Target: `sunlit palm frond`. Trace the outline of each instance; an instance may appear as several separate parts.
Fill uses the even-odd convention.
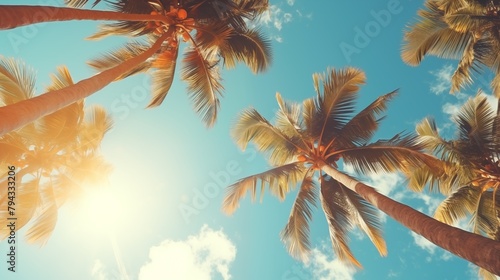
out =
[[[442,222],[452,225],[457,222],[461,219],[474,212],[480,195],[480,192],[476,188],[465,186],[460,188],[455,192],[445,199],[436,209],[433,217]]]
[[[301,110],[300,105],[296,103],[290,102],[284,100],[279,93],[276,93],[276,97],[279,107],[279,109],[276,114],[276,128],[283,132],[287,137],[292,138],[303,138],[303,134],[302,127],[303,125],[301,117]]]
[[[470,85],[473,81],[471,75],[471,70],[478,70],[477,66],[474,65],[475,61],[475,56],[474,47],[477,41],[477,37],[473,37],[467,44],[464,51],[457,68],[453,74],[451,78],[451,86],[450,93],[459,92],[460,88],[466,85]]]
[[[216,23],[207,24],[199,26],[196,26],[196,34],[194,38],[197,46],[202,49],[207,50],[225,49],[227,47],[228,41],[234,31],[231,27],[226,24],[222,22],[214,22]]]
[[[461,108],[455,120],[458,126],[459,132],[459,138],[469,144],[469,149],[462,152],[473,153],[482,153],[488,150],[488,146],[492,143],[492,131],[494,120],[496,114],[492,109],[484,95],[478,94],[475,98],[470,98]]]
[[[58,210],[55,204],[51,204],[42,209],[41,213],[37,217],[33,222],[33,225],[27,230],[26,234],[26,238],[28,243],[37,243],[41,245],[45,245],[50,237],[56,225],[58,216],[57,211]]]
[[[240,199],[244,197],[249,190],[252,196],[252,200],[255,200],[257,189],[257,184],[260,180],[261,192],[262,194],[266,185],[268,186],[271,193],[279,198],[283,200],[285,196],[296,183],[302,180],[306,171],[302,164],[296,162],[277,167],[261,173],[241,179],[227,188],[222,208],[226,214],[232,214],[238,208]]]
[[[452,13],[470,5],[468,0],[454,0],[450,1],[435,1],[433,2],[437,2],[439,9],[443,11],[445,15],[446,14]]]
[[[381,96],[349,120],[344,127],[342,127],[335,139],[336,144],[340,147],[350,147],[356,145],[363,145],[371,138],[378,128],[379,121],[382,119],[377,116],[387,109],[387,103],[396,95],[397,91],[393,91]]]
[[[243,14],[244,17],[251,20],[255,18],[255,16],[260,14],[264,12],[268,9],[269,4],[269,0],[236,0],[235,2],[237,3],[239,11]]]
[[[249,30],[245,32],[233,32],[229,37],[226,44],[222,45],[220,48],[220,54],[224,61],[224,66],[230,69],[235,67],[238,62],[243,62],[250,68],[253,73],[257,73],[262,72],[268,69],[272,61],[272,54],[270,41],[263,36],[260,30]]]
[[[485,235],[491,238],[494,238],[494,234],[500,225],[500,224],[497,218],[497,211],[500,211],[500,194],[497,193],[495,200],[493,200],[493,191],[485,191],[479,194],[479,198],[477,202],[476,208],[471,221],[473,224],[473,231],[476,233]]]
[[[479,267],[478,271],[478,275],[481,279],[486,280],[496,280],[499,278],[493,274],[485,269]]]
[[[94,105],[91,107],[87,107],[85,111],[85,120],[79,132],[79,140],[76,146],[71,146],[75,149],[84,151],[89,150],[95,151],[100,145],[103,140],[105,134],[110,131],[113,125],[113,121],[110,116],[103,107],[98,105]]]
[[[103,156],[95,153],[91,153],[89,154],[77,155],[73,155],[71,164],[68,164],[65,168],[61,168],[62,175],[63,174],[74,182],[82,184],[95,185],[100,184],[106,180],[108,175],[112,172],[113,168],[112,165],[104,160]]]
[[[312,210],[318,197],[317,191],[317,187],[312,177],[312,170],[309,170],[302,181],[297,197],[293,205],[287,224],[281,233],[281,238],[291,255],[302,260],[307,260],[307,254],[310,252],[311,246],[309,238],[309,223],[312,219]]]
[[[354,107],[358,91],[360,86],[365,83],[366,78],[364,73],[358,69],[348,67],[343,69],[329,69],[325,75],[322,82],[323,86],[323,92],[318,95],[315,99],[315,108],[314,117],[315,121],[312,123],[313,127],[307,127],[311,134],[321,142],[325,139],[332,139],[338,132],[348,121],[354,111]]]
[[[443,16],[443,21],[447,23],[452,29],[458,32],[464,33],[468,32],[481,31],[488,27],[492,26],[492,22],[484,14],[484,7],[477,5],[467,5],[462,7],[456,11],[448,13]]]
[[[99,25],[99,30],[92,35],[85,39],[92,40],[99,40],[109,36],[122,36],[135,37],[140,36],[151,33],[153,31],[147,28],[147,22],[141,21],[136,22],[126,21],[122,21],[114,23],[107,23]]]
[[[81,8],[87,4],[88,0],[64,0],[65,5],[70,7],[77,8]],[[102,0],[95,0],[93,4],[92,3],[92,8],[96,6]]]
[[[218,65],[217,67],[218,61],[212,53],[204,53],[197,47],[186,52],[183,60],[184,66],[181,74],[181,78],[188,83],[188,93],[194,104],[194,109],[202,118],[205,124],[209,127],[213,126],[215,123],[220,104],[219,102],[219,98],[222,94],[223,87],[220,82],[221,80]]]
[[[408,173],[424,164],[432,168],[430,169],[437,174],[441,174],[444,172],[442,163],[436,157],[422,153],[423,149],[416,136],[411,134],[401,135],[399,134],[388,140],[380,140],[376,142],[362,146],[350,148],[339,152],[343,158],[345,163],[352,165],[355,171],[364,174],[368,173],[401,171]]]
[[[248,143],[253,142],[258,150],[267,154],[270,162],[273,165],[280,165],[294,159],[299,148],[303,145],[299,138],[291,138],[270,123],[254,109],[247,109],[241,113],[239,118],[232,130],[231,134],[237,145],[242,149],[246,149]]]
[[[382,224],[376,208],[365,200],[360,196],[354,192],[344,186],[340,185],[340,193],[344,198],[346,202],[350,205],[350,213],[356,221],[359,228],[368,235],[370,239],[375,246],[379,252],[381,256],[387,256],[387,249],[385,241],[382,235]]]
[[[349,208],[340,192],[342,186],[338,181],[322,179],[321,182],[321,193],[320,198],[323,210],[329,226],[330,237],[334,252],[336,253],[340,260],[353,264],[359,267],[362,267],[359,261],[354,256],[349,247],[349,238],[348,231],[354,228],[355,223],[352,219],[351,213]]]
[[[24,100],[29,99],[34,96],[35,78],[35,74],[33,70],[20,61],[10,58],[6,58],[0,55],[0,106],[3,106],[15,103]]]
[[[87,64],[94,69],[99,72],[109,69],[125,61],[142,53],[148,49],[147,45],[143,43],[139,42],[133,42],[135,43],[130,43],[116,50],[105,53],[99,57],[88,62]],[[148,62],[143,62],[136,67],[132,70],[124,74],[116,79],[119,80],[127,77],[137,73],[144,72],[148,70],[150,65]]]
[[[0,137],[0,163],[15,164],[21,159],[22,155],[28,151],[29,147],[25,142],[23,138],[18,136],[16,133],[10,133]]]
[[[444,12],[440,10],[438,1],[425,1],[426,10],[420,10],[418,14],[420,17],[418,22],[406,30],[404,38],[404,42],[401,55],[404,62],[411,65],[418,65],[426,54],[435,55],[439,57],[446,58],[458,59],[462,56],[463,52],[472,36],[470,33],[464,33],[458,32],[450,28],[447,23],[443,21]]]
[[[168,93],[170,89],[173,82],[175,72],[178,53],[178,46],[173,51],[172,58],[163,65],[159,68],[155,69],[152,75],[152,83],[153,87],[152,92],[152,97],[147,107],[148,108],[156,107],[162,104]]]

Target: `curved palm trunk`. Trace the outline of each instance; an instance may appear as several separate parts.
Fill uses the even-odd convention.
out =
[[[89,96],[103,88],[112,82],[121,75],[133,69],[138,65],[153,55],[160,47],[163,41],[170,36],[174,29],[172,27],[171,31],[164,34],[153,44],[153,46],[139,55],[128,60],[110,69],[104,71],[90,78],[85,79],[75,84],[62,89],[48,92],[30,99],[21,101],[8,106],[0,107],[0,136],[11,131],[19,128],[39,118],[54,112],[77,101]]]
[[[11,5],[0,5],[0,29],[9,29],[37,23],[58,21],[81,20],[99,20],[144,21],[160,21],[162,22],[169,21],[169,18],[161,15],[137,14],[131,14],[109,11],[90,10],[60,7],[46,6]],[[170,24],[174,22],[165,22]]]
[[[436,245],[485,269],[495,274],[500,275],[500,242],[475,234],[460,229],[440,222],[408,206],[395,201],[379,193],[373,188],[364,184],[337,170],[328,165],[324,165],[320,168],[333,178],[360,195],[367,201],[400,223],[414,232],[424,237]]]

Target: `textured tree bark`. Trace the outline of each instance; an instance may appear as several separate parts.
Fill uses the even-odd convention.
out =
[[[128,60],[110,69],[104,71],[90,78],[85,79],[77,83],[66,88],[50,92],[0,108],[0,136],[4,134],[19,128],[39,118],[54,112],[77,101],[87,97],[100,90],[112,82],[121,75],[132,69],[153,55],[160,47],[163,41],[170,36],[171,32],[167,32],[156,41],[152,47],[139,55]]]
[[[80,20],[103,20],[126,21],[158,21],[170,24],[174,22],[169,18],[161,15],[139,14],[131,14],[109,11],[89,10],[63,7],[41,6],[15,5],[0,5],[0,29],[10,29],[37,23],[61,21]]]
[[[438,246],[487,270],[497,275],[500,275],[500,242],[442,223],[408,206],[395,201],[377,192],[374,188],[359,182],[347,175],[325,164],[321,169],[333,178],[357,193],[380,210],[414,232],[422,236]]]

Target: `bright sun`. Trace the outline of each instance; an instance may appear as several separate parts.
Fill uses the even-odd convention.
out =
[[[123,205],[117,196],[109,186],[101,186],[97,187],[94,187],[89,190],[87,190],[81,198],[80,208],[78,206],[78,213],[81,217],[80,221],[84,227],[88,228],[92,231],[101,231],[108,232],[116,230],[121,220],[121,213],[123,213]]]

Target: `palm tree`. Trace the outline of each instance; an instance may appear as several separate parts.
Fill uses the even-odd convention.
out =
[[[395,96],[395,91],[382,96],[353,116],[358,87],[366,81],[362,71],[351,68],[341,70],[329,70],[326,75],[313,74],[316,97],[305,100],[301,105],[286,102],[277,94],[279,109],[274,126],[254,109],[249,109],[243,112],[232,133],[238,145],[244,150],[250,141],[268,157],[272,169],[240,180],[228,187],[222,208],[228,215],[235,211],[241,199],[249,190],[255,198],[257,183],[261,181],[261,193],[268,186],[271,193],[282,199],[300,182],[299,190],[287,224],[281,235],[290,253],[295,257],[305,258],[310,248],[308,223],[312,217],[311,208],[317,197],[317,187],[315,178],[319,178],[320,199],[329,227],[333,248],[340,259],[359,265],[349,249],[346,234],[352,226],[357,225],[367,234],[383,256],[387,252],[373,207],[378,208],[405,226],[443,248],[495,273],[500,273],[500,261],[498,257],[500,243],[450,226],[435,220],[405,205],[399,203],[379,193],[374,189],[337,170],[338,161],[342,158],[344,164],[351,164],[358,173],[375,172],[389,172],[400,170],[405,172],[422,165],[428,165],[438,176],[444,172],[440,161],[433,157],[422,153],[424,145],[418,142],[416,136],[399,134],[390,139],[369,143],[381,120],[378,115],[386,109],[386,103]],[[326,179],[325,175],[331,176],[331,180]]]
[[[160,105],[167,94],[173,80],[180,42],[184,40],[190,44],[183,59],[182,79],[188,83],[188,93],[193,101],[195,110],[201,115],[206,125],[211,127],[215,122],[219,107],[219,98],[222,94],[223,88],[221,83],[218,65],[222,62],[224,67],[233,68],[237,62],[243,62],[255,73],[267,70],[271,60],[270,44],[258,31],[247,27],[245,19],[253,19],[267,8],[267,0],[201,1],[187,1],[182,5],[170,5],[170,1],[137,1],[117,0],[110,2],[114,11],[109,13],[150,15],[149,21],[144,21],[144,16],[137,19],[129,18],[117,23],[105,25],[90,39],[97,39],[111,35],[143,36],[146,40],[127,44],[122,48],[108,53],[90,62],[91,66],[98,70],[99,74],[79,82],[65,89],[47,93],[25,101],[0,108],[0,135],[18,128],[46,114],[50,113],[92,94],[114,81],[141,72],[151,71],[153,78],[153,96],[148,108]],[[17,17],[22,17],[23,8],[15,7],[9,11]]]
[[[452,85],[451,92],[456,92],[462,87],[473,82],[471,70],[480,73],[486,68],[490,68],[496,75],[491,84],[496,96],[500,98],[500,58],[498,54],[500,50],[500,15],[497,1],[462,0],[458,1],[448,0],[444,1],[428,0],[425,4],[426,9],[418,11],[419,21],[411,26],[405,33],[402,54],[402,58],[407,64],[415,66],[419,64],[425,55],[432,55],[449,59],[458,59],[459,63],[452,77]]]
[[[500,242],[500,192],[497,192],[500,186],[500,138],[499,130],[500,115],[491,108],[484,94],[478,94],[463,105],[456,118],[456,122],[459,132],[456,139],[446,140],[440,136],[435,123],[433,119],[424,119],[417,127],[417,132],[428,145],[430,152],[435,154],[448,163],[451,176],[435,177],[425,166],[414,171],[411,177],[410,186],[414,191],[421,191],[427,186],[432,190],[436,189],[447,197],[436,209],[434,216],[437,220],[452,225],[465,218],[470,218],[470,224],[474,233],[483,235]],[[487,276],[488,272],[480,269],[480,274]],[[488,276],[493,279],[492,275]]]
[[[7,206],[10,200],[15,203],[16,231],[31,223],[26,233],[28,241],[44,244],[50,236],[56,224],[58,210],[68,199],[74,199],[80,195],[86,186],[93,186],[102,181],[112,169],[99,154],[99,146],[106,132],[111,128],[112,122],[105,110],[97,106],[84,109],[84,101],[78,101],[14,132],[9,133],[0,137],[0,161],[2,168],[0,176],[2,182],[6,185],[8,166],[14,166],[16,173],[15,179],[17,183],[15,197],[8,196],[5,187],[0,194],[0,220],[5,224],[9,215]],[[3,84],[0,88],[0,103],[8,104],[32,97],[34,90],[34,74],[21,63],[12,59],[1,59],[0,64],[0,80]],[[72,79],[67,69],[62,66],[52,78],[52,84],[47,90],[55,90],[72,85]],[[10,234],[9,229],[2,227],[0,239],[4,239]]]

